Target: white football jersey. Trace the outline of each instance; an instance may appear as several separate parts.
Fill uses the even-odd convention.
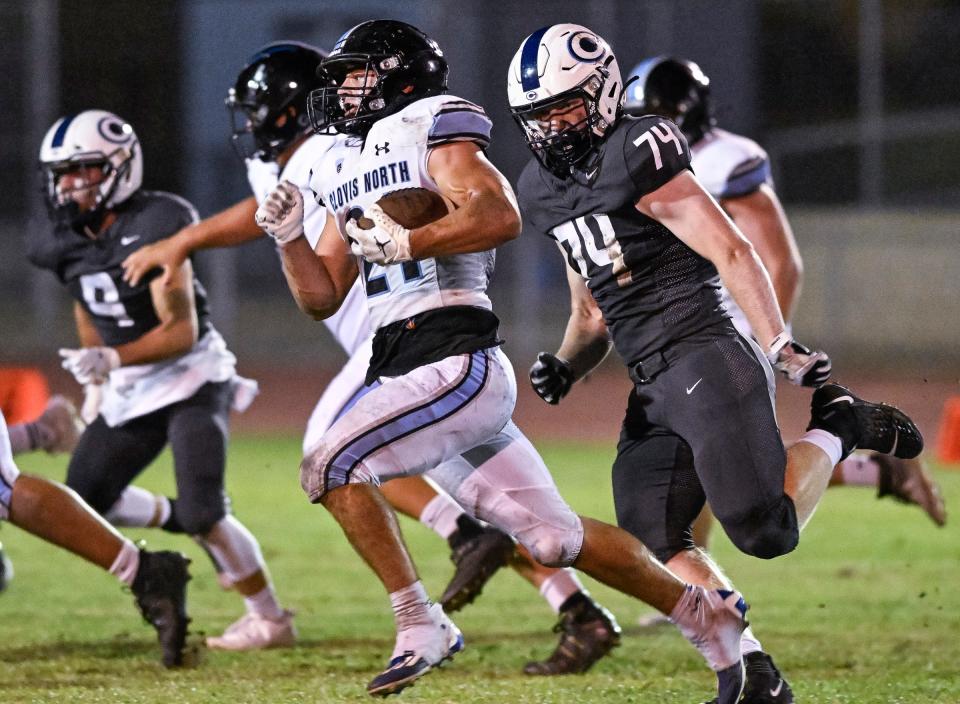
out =
[[[714,127],[691,147],[692,167],[702,185],[717,200],[748,195],[764,184],[773,185],[767,153],[757,143],[747,138]],[[745,315],[724,285],[721,292],[723,302],[737,328],[746,336],[751,336],[752,332]]]
[[[334,138],[321,135],[313,135],[300,145],[281,171],[275,162],[264,162],[258,159],[246,160],[248,182],[258,203],[262,202],[281,180],[287,180],[299,186],[304,199],[304,234],[311,247],[315,247],[320,238],[326,219],[326,210],[316,202],[309,184],[312,166],[334,145]],[[362,284],[358,281],[350,290],[343,304],[337,313],[323,321],[332,334],[348,355],[352,355],[372,334],[365,303]]]
[[[456,141],[472,141],[485,148],[489,142],[491,123],[480,106],[455,96],[441,95],[422,99],[375,123],[364,140],[350,136],[339,136],[334,144],[313,167],[312,189],[336,220],[342,235],[350,211],[366,209],[386,193],[405,188],[424,188],[440,193],[427,170],[427,160],[430,149]],[[389,323],[444,306],[467,305],[492,309],[486,290],[494,263],[493,250],[485,252],[428,259],[382,266],[359,260],[361,278],[365,287],[372,328],[376,330]]]

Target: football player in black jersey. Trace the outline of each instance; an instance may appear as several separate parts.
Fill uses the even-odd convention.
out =
[[[771,559],[793,549],[825,489],[835,465],[857,447],[911,459],[923,449],[919,430],[901,411],[864,401],[843,387],[827,383],[830,359],[795,342],[787,331],[768,276],[754,250],[692,174],[687,140],[672,122],[657,116],[631,117],[622,115],[624,86],[614,54],[604,40],[585,27],[567,24],[544,27],[523,40],[508,73],[509,106],[535,156],[520,178],[518,193],[527,224],[555,240],[567,259],[573,310],[558,353],[541,353],[529,373],[535,391],[550,404],[558,403],[571,387],[605,357],[612,343],[628,366],[634,385],[612,474],[618,522],[649,545],[670,569],[696,583],[718,587],[730,584],[706,554],[690,541],[690,526],[707,499],[734,545],[748,554]],[[784,448],[774,416],[772,366],[794,383],[816,387],[808,432],[788,450]],[[738,334],[720,300],[718,272],[750,322],[759,344]],[[765,701],[777,701],[784,688],[775,686]]]
[[[29,257],[35,265],[52,271],[74,297],[74,311],[81,348],[62,350],[63,366],[101,398],[98,412],[81,436],[68,467],[66,483],[100,513],[121,525],[160,526],[170,532],[188,534],[203,546],[244,598],[247,613],[219,639],[208,639],[211,646],[238,650],[292,644],[295,638],[291,613],[279,607],[257,540],[229,511],[223,483],[230,407],[250,388],[235,373],[235,359],[209,321],[205,293],[187,261],[179,267],[166,288],[152,278],[132,287],[122,280],[121,261],[135,248],[168,236],[198,218],[193,206],[175,195],[141,190],[143,165],[139,141],[130,125],[110,112],[91,110],[59,119],[46,134],[39,154],[53,229],[29,241]],[[124,488],[155,459],[168,443],[173,451],[178,496],[174,499],[132,496],[119,503]]]
[[[6,421],[0,411],[0,520],[6,520],[41,539],[65,549],[110,572],[133,591],[140,612],[157,630],[164,666],[171,667],[181,666],[189,619],[186,612],[186,584],[190,577],[187,570],[189,561],[177,552],[150,552],[138,549],[133,542],[119,534],[74,493],[62,485],[37,476],[21,474],[14,460]],[[5,560],[0,565],[0,590],[5,587],[13,571]]]

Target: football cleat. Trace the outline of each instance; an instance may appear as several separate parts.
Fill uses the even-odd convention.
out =
[[[0,542],[0,593],[5,591],[13,578],[14,574],[13,566],[6,553],[3,548],[3,544]]]
[[[840,437],[844,458],[857,448],[870,450],[902,459],[913,459],[923,450],[923,436],[909,417],[897,408],[884,404],[864,401],[842,386],[830,383],[822,386],[813,393],[811,407],[811,421],[806,430],[821,429]]]
[[[162,652],[162,662],[166,668],[182,666],[189,620],[186,610],[186,586],[190,578],[188,571],[189,560],[180,553],[168,551],[156,552],[141,551],[139,568],[131,589],[135,597],[135,601],[144,619],[156,629]]]
[[[37,449],[42,449],[51,454],[71,452],[75,447],[85,427],[74,404],[64,396],[54,395],[49,400],[42,414],[34,423],[38,433]]]
[[[573,606],[561,612],[560,619],[553,630],[562,634],[555,650],[546,660],[528,662],[522,670],[526,675],[545,676],[585,673],[596,662],[620,644],[621,630],[611,612],[585,596]]]
[[[478,531],[472,536],[458,539],[456,534],[450,538],[453,548],[451,559],[456,568],[453,577],[441,596],[440,603],[446,613],[454,613],[475,600],[491,577],[511,559],[515,549],[515,545],[511,537],[494,527],[478,525]]]
[[[746,674],[740,646],[741,635],[747,624],[745,617],[748,607],[738,592],[727,590],[709,590],[699,586],[688,585],[684,593],[670,615],[671,620],[690,643],[694,645],[717,675],[718,685],[717,704],[734,704],[739,701],[745,684]]]
[[[367,686],[367,692],[373,696],[386,696],[400,692],[433,669],[463,650],[464,642],[461,632],[446,615],[439,604],[431,604],[429,609],[433,624],[427,627],[423,626],[403,630],[398,633],[395,649],[386,669],[374,678]]]
[[[216,650],[243,651],[274,648],[291,647],[296,644],[297,632],[293,622],[294,612],[285,609],[280,618],[275,620],[256,613],[248,613],[229,626],[221,636],[208,637],[205,642],[208,648]]]
[[[793,704],[795,700],[792,690],[789,684],[782,676],[770,656],[762,652],[753,652],[744,656],[746,671],[746,684],[740,702],[744,704]],[[714,699],[706,704],[717,704],[718,699]]]
[[[923,463],[916,459],[900,459],[879,454],[873,454],[869,457],[880,466],[878,498],[889,496],[900,502],[920,506],[938,526],[944,526],[946,521],[945,505],[938,485],[925,469]]]

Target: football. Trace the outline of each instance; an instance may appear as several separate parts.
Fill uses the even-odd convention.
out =
[[[400,189],[390,192],[381,197],[377,202],[384,212],[404,228],[413,229],[426,225],[448,214],[452,209],[452,204],[448,205],[448,201],[443,196],[429,189],[416,187]],[[369,218],[361,217],[356,219],[361,228],[366,229],[373,227],[373,223]]]

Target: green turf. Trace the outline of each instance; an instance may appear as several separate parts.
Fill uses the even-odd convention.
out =
[[[369,700],[363,687],[385,662],[392,646],[392,620],[383,593],[322,508],[307,504],[297,484],[298,441],[294,439],[239,438],[232,444],[228,484],[239,517],[259,536],[284,604],[296,609],[302,643],[296,649],[253,654],[203,653],[198,668],[168,673],[159,666],[152,631],[140,622],[130,601],[110,576],[7,525],[0,534],[16,566],[16,579],[0,600],[0,702],[135,702],[173,704],[183,702],[324,702]],[[937,530],[917,509],[875,499],[868,490],[846,489],[831,491],[794,554],[769,563],[742,556],[721,538],[714,552],[750,600],[756,633],[778,660],[802,702],[899,703],[960,702],[960,541],[955,527]],[[624,644],[586,676],[531,680],[519,673],[526,659],[548,655],[557,637],[549,632],[554,618],[535,592],[513,574],[498,575],[480,599],[456,618],[467,639],[467,650],[451,664],[402,694],[403,701],[464,703],[699,702],[707,698],[714,681],[693,649],[669,627],[643,633],[633,625],[645,608],[588,580],[592,593],[616,613],[625,631]],[[612,447],[552,446],[543,448],[564,494],[579,511],[606,519],[612,515],[609,476]],[[219,631],[243,612],[238,596],[219,591],[207,559],[190,540],[157,532],[139,531],[155,547],[182,549],[194,559],[190,601],[194,637]],[[438,595],[451,571],[444,544],[420,525],[404,521],[404,529],[429,591]],[[32,455],[21,459],[22,469],[61,477],[64,461]],[[143,476],[142,484],[158,491],[172,488],[167,456]],[[940,471],[948,501],[960,498],[960,472]]]

